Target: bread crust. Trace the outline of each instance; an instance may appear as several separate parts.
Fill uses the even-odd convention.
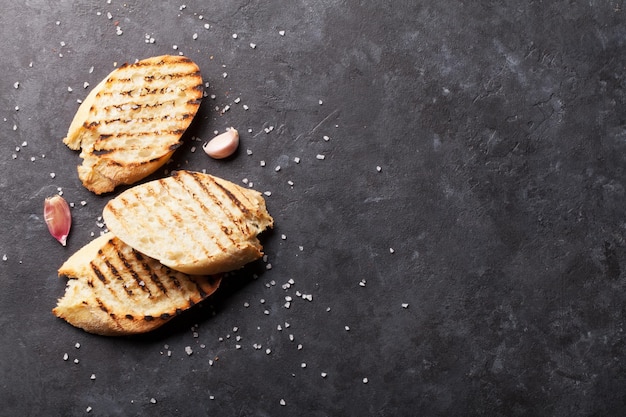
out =
[[[169,160],[181,143],[182,137],[198,110],[203,94],[202,78],[198,66],[186,57],[166,55],[144,59],[134,64],[126,64],[113,71],[90,92],[78,109],[62,142],[74,150],[81,150],[82,165],[78,167],[79,178],[86,188],[97,194],[113,191],[118,185],[135,183],[154,172]]]

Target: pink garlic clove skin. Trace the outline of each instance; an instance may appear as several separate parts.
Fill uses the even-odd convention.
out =
[[[46,198],[44,204],[44,219],[50,233],[57,240],[64,246],[66,246],[67,240],[72,222],[70,209],[68,204],[64,198],[59,195],[54,195],[56,196]]]
[[[223,133],[216,136],[207,143],[203,145],[203,149],[208,156],[215,159],[223,159],[232,155],[237,149],[239,145],[239,135],[237,130],[231,127],[230,129]]]

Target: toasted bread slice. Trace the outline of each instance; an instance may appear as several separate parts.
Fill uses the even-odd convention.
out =
[[[82,165],[78,167],[78,174],[85,187],[97,194],[113,191],[116,186],[123,184],[132,184],[148,176],[168,161],[181,142],[182,135],[189,126],[199,107],[203,92],[202,78],[198,66],[187,57],[166,55],[145,59],[131,65],[126,64],[113,71],[93,89],[79,107],[63,142],[73,150],[81,150]]]
[[[103,335],[127,335],[147,332],[159,327],[177,315],[206,298],[218,288],[220,276],[190,276],[167,268],[154,259],[141,254],[124,243],[108,232],[97,238],[72,255],[60,268],[58,274],[69,278],[65,294],[58,302],[52,313],[71,324],[88,332]]]
[[[262,247],[256,235],[273,226],[273,219],[267,211],[264,198],[259,192],[207,174],[188,171],[175,171],[172,176],[132,187],[108,202],[103,211],[103,216],[109,230],[127,244],[175,270],[190,274],[212,274],[234,270],[263,256]]]

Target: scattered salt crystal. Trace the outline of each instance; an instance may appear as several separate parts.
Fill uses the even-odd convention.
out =
[[[407,303],[402,303],[402,308],[406,308],[405,309],[409,307],[409,304]]]
[[[83,200],[83,201],[80,202],[81,206],[85,206],[87,203],[87,202]]]
[[[198,38],[198,34],[196,33],[195,32],[192,36],[192,39],[195,40]]]
[[[300,158],[298,157],[294,157],[294,161],[297,165],[298,164],[300,163]]]
[[[306,366],[306,363],[302,362],[304,363],[301,363],[301,368],[306,368],[307,364]]]
[[[186,346],[185,349],[185,351],[188,356],[192,355],[193,351],[191,347],[190,346]]]
[[[19,106],[15,106],[15,111],[19,111]]]
[[[90,406],[88,406],[85,411],[88,413],[90,413],[92,411],[92,407]]]
[[[244,105],[242,106],[244,110],[248,110],[250,108],[246,105]]]
[[[382,170],[381,166],[377,166],[376,168],[377,172],[381,172]]]
[[[157,400],[155,398],[151,398],[150,401],[150,403],[155,404],[157,403]]]
[[[268,356],[271,352],[271,349],[269,348],[267,348],[265,352]]]
[[[282,240],[286,240],[287,238],[285,234],[282,234],[281,237]]]
[[[17,89],[20,87],[20,82],[18,81],[17,80],[14,84],[14,88]]]
[[[64,353],[63,358],[64,361],[67,361],[69,357],[67,353]]]
[[[285,400],[283,399],[280,400],[280,405],[283,406],[287,405],[286,404]]]
[[[318,102],[319,105],[322,105],[323,103],[324,102],[320,99]]]
[[[79,359],[77,357],[75,360],[74,358],[74,363],[77,364],[79,363]]]
[[[173,44],[172,49],[177,50],[178,49],[178,45],[174,45]]]
[[[289,180],[287,181],[288,185],[289,185],[293,187],[294,183],[293,181]]]
[[[204,28],[208,30],[209,28],[210,30],[210,25],[209,23],[205,23],[204,26]]]
[[[251,155],[253,154],[252,150],[248,149],[246,151],[247,155]]]
[[[330,139],[330,137],[326,135],[323,136],[324,141],[329,141]]]
[[[344,326],[345,330],[348,331],[350,330],[350,327],[348,326]]]
[[[96,375],[95,374],[91,374],[90,378],[91,380],[95,380],[96,379]]]
[[[222,75],[223,78],[227,78],[228,75],[225,71]]]
[[[77,342],[75,345],[75,348],[78,349],[79,349],[81,345],[79,345],[81,344]]]
[[[396,251],[392,248],[389,248],[389,252],[392,254]]]
[[[281,170],[281,169],[280,165],[279,165],[275,167],[275,171],[277,172]]]
[[[265,161],[263,160],[260,161],[260,166],[263,167],[266,165]]]
[[[326,372],[322,372],[321,375],[322,378],[326,378],[327,377],[327,373]]]
[[[90,83],[89,85],[89,82],[84,82],[83,84],[83,88],[85,89],[89,87]]]
[[[363,279],[359,282],[359,284],[361,287],[365,287],[366,285],[366,281],[367,280]]]
[[[280,36],[284,36],[285,35],[285,31],[283,30],[281,30],[278,32]]]
[[[239,348],[240,350],[242,346],[240,344],[236,344],[235,347],[235,348],[239,350]]]
[[[257,48],[256,47],[256,44],[254,43],[250,43],[250,47],[253,49]]]
[[[321,154],[317,154],[316,157],[316,159],[320,160],[324,160],[325,159],[325,155]]]
[[[74,90],[72,88],[68,86],[67,89],[68,92],[72,92]]]
[[[238,36],[235,32],[233,35],[232,33],[232,38],[235,39],[239,38],[238,37]]]
[[[235,99],[234,102],[236,104],[240,103],[241,99],[241,97],[240,99],[239,97]]]
[[[269,197],[272,194],[271,191],[265,191],[263,194]]]

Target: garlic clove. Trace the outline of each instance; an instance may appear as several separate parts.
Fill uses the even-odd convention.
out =
[[[215,159],[222,159],[232,155],[237,150],[239,143],[239,135],[237,130],[231,127],[230,129],[223,133],[216,136],[207,143],[203,145],[203,149],[207,155]]]
[[[54,195],[56,196],[46,198],[44,204],[44,219],[50,233],[57,240],[64,246],[66,246],[67,238],[72,224],[71,214],[69,206],[65,199],[59,195]]]

